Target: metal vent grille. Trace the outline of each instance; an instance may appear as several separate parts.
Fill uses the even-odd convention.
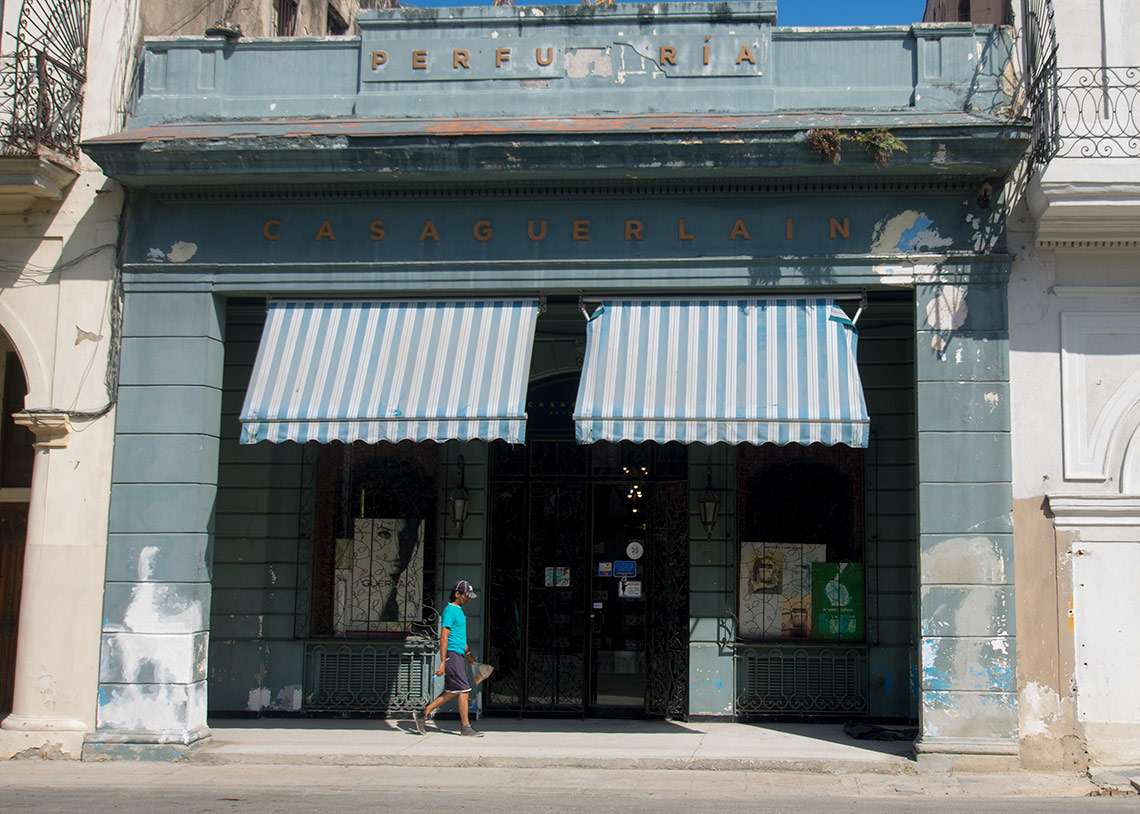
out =
[[[868,662],[866,648],[861,646],[837,647],[811,647],[780,645],[738,645],[740,690],[736,710],[739,717],[787,714],[801,716],[854,715],[867,713],[868,708]]]
[[[405,646],[402,642],[390,644],[356,644],[348,643],[308,645],[306,649],[304,707],[307,712],[344,711],[374,713],[406,712],[422,707],[430,699],[432,655],[430,650]]]

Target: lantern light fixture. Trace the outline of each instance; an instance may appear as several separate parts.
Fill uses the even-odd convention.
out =
[[[450,516],[455,525],[458,536],[462,538],[463,526],[468,516],[470,505],[470,496],[465,486],[465,461],[463,456],[459,454],[457,462],[459,473],[459,485],[450,495],[449,502]]]
[[[710,540],[712,537],[712,532],[718,518],[720,498],[713,488],[711,476],[712,469],[710,461],[707,468],[705,489],[698,499],[698,504],[701,521]]]

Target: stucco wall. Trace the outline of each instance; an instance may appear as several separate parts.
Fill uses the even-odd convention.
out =
[[[102,600],[114,410],[98,418],[73,416],[67,447],[37,452],[37,476],[31,500],[41,507],[42,522],[28,529],[25,575],[34,575],[37,586],[24,582],[23,618],[35,627],[35,636],[25,635],[18,641],[17,691],[34,681],[34,702],[19,705],[13,712],[29,716],[21,729],[0,730],[0,758],[30,749],[78,758],[83,732],[44,732],[43,721],[65,719],[93,729],[99,658],[98,632]],[[59,200],[37,204],[27,213],[0,216],[0,325],[20,355],[30,387],[25,409],[100,413],[108,407],[107,366],[115,331],[111,309],[123,192],[83,155],[77,160],[78,175]],[[132,0],[110,0],[93,4],[82,127],[83,138],[106,134],[122,127],[134,32]],[[10,0],[4,6],[3,50],[9,53],[22,3]]]

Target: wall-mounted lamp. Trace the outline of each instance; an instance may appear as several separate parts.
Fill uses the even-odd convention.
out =
[[[470,496],[465,487],[465,461],[463,456],[459,454],[457,462],[459,473],[459,485],[451,494],[449,500],[450,516],[456,527],[458,537],[462,537],[463,526],[468,516],[470,504]]]
[[[705,489],[698,499],[698,504],[701,521],[710,540],[712,536],[712,532],[717,520],[720,500],[713,488],[711,477],[712,468],[710,462],[707,469]]]

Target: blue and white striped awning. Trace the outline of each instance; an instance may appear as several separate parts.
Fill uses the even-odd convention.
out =
[[[478,301],[274,301],[269,304],[267,319],[242,413],[242,443],[297,441],[397,441],[501,439],[520,444],[525,438],[525,402],[538,308],[537,300],[490,300]]]
[[[869,421],[856,360],[857,331],[852,323],[832,299],[776,297],[667,300],[617,300],[604,302],[594,313],[587,327],[587,349],[575,410],[577,439],[582,443],[619,440],[698,443],[823,443],[865,447],[868,441]]]

